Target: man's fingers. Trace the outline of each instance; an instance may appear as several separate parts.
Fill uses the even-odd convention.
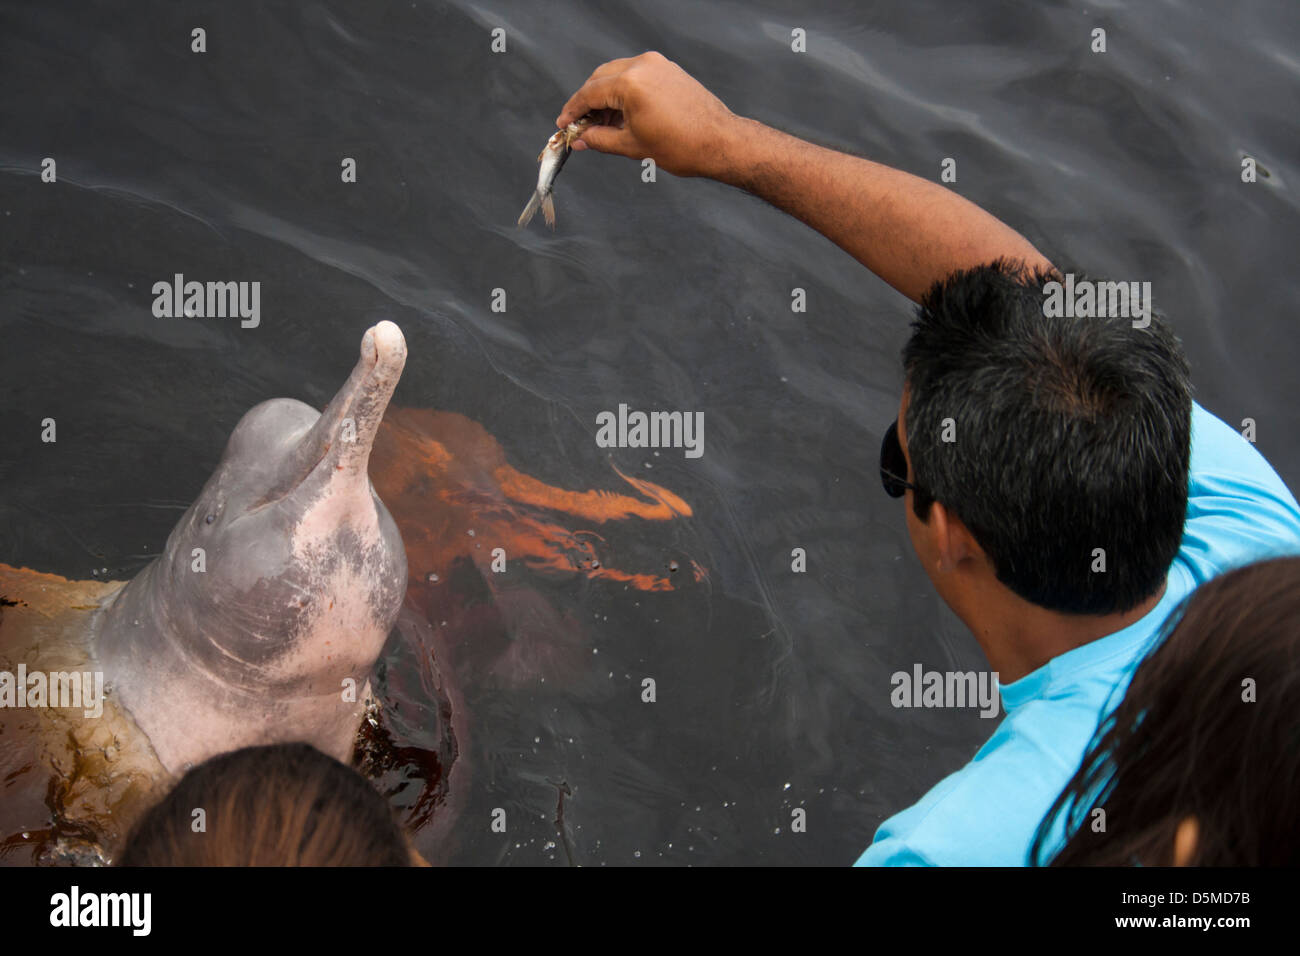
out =
[[[593,126],[585,130],[581,136],[575,141],[575,145],[582,144],[597,151],[636,158],[633,146],[633,138],[627,130],[609,126]]]
[[[621,74],[614,75],[590,80],[574,94],[565,105],[556,121],[557,128],[562,128],[592,110],[601,109],[611,109],[620,110],[624,107],[618,78]]]
[[[606,109],[593,111],[590,115],[595,125],[620,130],[624,128],[624,120],[622,111]],[[572,148],[576,151],[581,151],[589,148],[587,143],[586,144],[581,137],[574,139]]]
[[[606,77],[623,71],[633,62],[633,58],[618,58],[602,64],[595,69],[589,77],[587,81]]]
[[[556,122],[557,128],[561,128],[581,116],[585,114],[586,110],[577,110],[574,106],[575,101],[587,90],[594,81],[610,78],[624,71],[631,62],[632,58],[619,58],[607,62],[597,67],[565,106]]]

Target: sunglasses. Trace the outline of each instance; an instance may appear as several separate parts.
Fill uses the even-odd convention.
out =
[[[902,449],[898,433],[898,423],[896,419],[886,431],[882,440],[880,459],[881,480],[885,491],[891,498],[901,498],[909,488],[918,496],[924,496],[925,492],[905,479],[907,471],[907,462]]]

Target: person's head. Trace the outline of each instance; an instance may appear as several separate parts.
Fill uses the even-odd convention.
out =
[[[214,757],[188,771],[166,796],[132,827],[117,866],[409,866],[413,860],[405,838],[386,801],[363,776],[306,743],[250,747]]]
[[[897,428],[908,483],[907,527],[919,557],[940,595],[957,611],[998,594],[998,586],[1039,607],[1066,614],[1101,615],[1130,610],[1157,592],[1179,547],[1187,505],[1191,403],[1188,367],[1176,337],[1158,315],[1140,330],[1127,318],[1073,318],[1045,316],[1043,285],[1060,277],[1044,272],[1029,277],[1002,261],[954,274],[934,286],[923,299],[903,354],[906,381]]]
[[[1077,771],[1041,824],[1029,859],[1039,866],[1047,862],[1063,835],[1068,837],[1052,865],[1129,865],[1294,866],[1300,863],[1300,835],[1295,828],[1295,808],[1300,805],[1300,558],[1290,556],[1248,566],[1207,582],[1167,620],[1160,645],[1139,665],[1123,699],[1101,725]]]

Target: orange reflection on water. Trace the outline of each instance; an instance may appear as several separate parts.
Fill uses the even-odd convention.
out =
[[[498,441],[479,424],[454,412],[390,407],[376,437],[369,467],[374,487],[396,521],[406,547],[411,581],[426,580],[429,574],[445,575],[457,557],[469,556],[485,573],[490,570],[494,548],[504,549],[507,562],[524,561],[527,567],[622,582],[641,591],[670,591],[675,586],[668,576],[606,566],[593,542],[603,540],[596,532],[560,523],[562,515],[593,526],[633,518],[661,522],[692,515],[691,507],[667,488],[613,470],[642,497],[601,490],[571,491],[549,485],[510,466]],[[693,561],[693,579],[701,580],[705,570]]]

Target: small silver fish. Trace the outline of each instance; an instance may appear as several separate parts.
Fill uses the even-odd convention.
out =
[[[530,222],[540,207],[547,225],[555,229],[555,212],[553,196],[553,184],[571,152],[573,141],[594,122],[590,116],[584,116],[552,135],[537,159],[540,165],[538,180],[535,192],[518,219],[518,227],[523,228]]]

